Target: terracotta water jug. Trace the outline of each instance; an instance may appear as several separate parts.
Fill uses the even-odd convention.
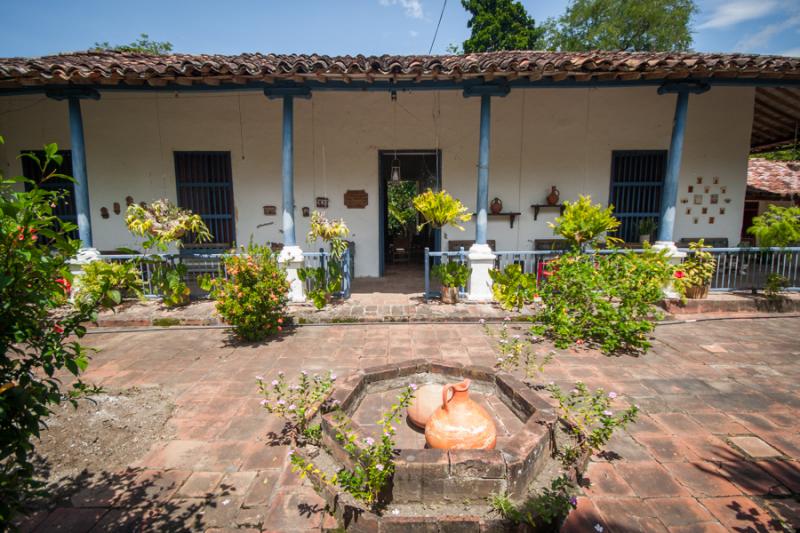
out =
[[[496,446],[497,433],[495,424],[484,408],[469,398],[470,379],[466,379],[460,383],[444,385],[441,391],[441,399],[442,405],[436,410],[428,421],[425,430],[426,443],[432,448],[445,449],[492,449]],[[452,398],[448,400],[448,394],[452,390]]]
[[[503,208],[503,204],[501,200],[499,198],[495,197],[490,204],[490,209],[491,213],[496,215],[501,213]]]
[[[546,199],[548,203],[548,205],[557,205],[558,202],[560,197],[560,191],[555,187],[557,186],[552,186],[550,194],[548,195]]]
[[[442,385],[438,384],[429,384],[418,387],[413,399],[408,408],[408,416],[410,421],[416,426],[423,430],[431,416],[442,404]],[[452,391],[449,396],[452,397]]]

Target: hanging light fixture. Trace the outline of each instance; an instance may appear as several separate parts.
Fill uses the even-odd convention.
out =
[[[397,156],[396,151],[394,158],[392,162],[391,171],[391,181],[396,183],[401,181],[401,175],[400,162]]]

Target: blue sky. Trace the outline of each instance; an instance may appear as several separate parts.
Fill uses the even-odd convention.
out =
[[[0,0],[0,13],[5,24],[0,36],[0,56],[33,56],[86,49],[98,41],[117,43],[129,42],[144,31],[153,39],[171,41],[176,51],[189,53],[296,52],[335,54],[422,54],[428,51],[443,2],[439,0],[140,0],[133,2],[106,0]],[[768,53],[800,56],[800,0],[697,0],[700,11],[694,21],[694,48],[699,51]],[[467,36],[467,15],[458,0],[448,0],[433,53],[443,53],[449,43],[461,43]],[[523,5],[537,21],[561,14],[568,0],[524,1]]]

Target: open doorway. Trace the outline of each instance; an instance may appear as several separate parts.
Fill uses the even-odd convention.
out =
[[[439,190],[441,181],[441,155],[439,150],[380,150],[379,155],[380,216],[380,275],[395,274],[406,272],[410,275],[416,273],[422,275],[425,247],[438,252],[440,241],[440,230],[431,229],[427,224],[421,231],[417,231],[417,227],[420,222],[411,202],[414,196],[427,189]]]

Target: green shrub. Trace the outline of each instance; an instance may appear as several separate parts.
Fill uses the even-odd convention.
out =
[[[142,298],[142,283],[140,271],[135,263],[128,262],[122,263],[114,263],[102,261],[94,261],[83,266],[83,273],[79,280],[78,291],[75,300],[80,301],[90,300],[98,302],[101,307],[112,308],[119,304],[123,298],[137,297]]]
[[[435,278],[440,280],[443,287],[461,287],[465,286],[469,280],[472,270],[467,264],[460,263],[456,261],[451,261],[433,266],[432,273]]]
[[[520,264],[509,264],[502,272],[498,270],[490,270],[489,274],[493,282],[492,289],[494,297],[505,310],[521,309],[527,304],[532,303],[536,295],[537,286],[536,277],[533,273],[524,273]]]
[[[800,207],[782,207],[770,205],[767,211],[753,218],[753,225],[746,231],[756,237],[760,246],[771,247],[786,247],[800,244]]]
[[[555,224],[548,223],[555,233],[568,240],[573,247],[582,248],[588,245],[595,245],[602,236],[617,229],[621,223],[613,215],[613,206],[604,208],[599,204],[591,204],[591,196],[581,196],[577,202],[564,201],[564,214],[555,219]],[[606,241],[611,244],[619,242],[618,238],[606,237]]]
[[[339,292],[342,288],[343,276],[340,262],[335,260],[328,260],[328,273],[324,267],[303,267],[298,270],[298,278],[306,285],[306,295],[310,298],[316,309],[320,310],[324,308],[331,298],[333,294]]]
[[[77,226],[59,220],[55,213],[59,204],[70,200],[63,191],[49,191],[24,178],[4,178],[0,174],[0,256],[4,265],[0,271],[0,529],[9,524],[13,516],[42,491],[42,483],[35,479],[34,450],[46,417],[51,413],[51,406],[59,404],[66,398],[73,403],[81,396],[96,391],[79,380],[70,387],[64,385],[70,374],[77,377],[87,367],[89,360],[86,350],[76,339],[85,335],[84,322],[96,320],[96,305],[92,298],[79,301],[73,308],[55,310],[63,305],[72,280],[68,261],[78,253],[80,242],[67,237]],[[45,160],[27,154],[40,168],[45,182],[59,175],[52,169],[62,163],[56,144],[45,145]],[[33,187],[25,193],[14,187],[25,182]]]
[[[642,253],[585,254],[574,251],[559,257],[550,263],[551,274],[539,289],[544,305],[535,318],[534,332],[550,336],[558,347],[565,348],[575,342],[588,342],[597,345],[606,353],[622,350],[643,350],[649,347],[648,334],[655,328],[652,319],[653,305],[663,297],[663,288],[672,280],[674,268],[664,250],[656,252],[647,247]]]
[[[229,279],[221,278],[210,279],[206,277],[201,279],[202,289],[210,291],[210,295],[216,302],[216,309],[226,322],[232,325],[235,334],[246,341],[258,341],[282,331],[286,313],[286,305],[288,301],[289,283],[275,256],[269,247],[257,245],[251,243],[243,255],[232,255],[224,258],[224,266]]]
[[[319,240],[328,245],[330,254],[327,259],[325,267],[305,267],[298,269],[298,276],[301,281],[306,284],[307,295],[312,301],[317,309],[323,309],[334,293],[342,291],[344,271],[344,254],[347,249],[347,243],[345,239],[350,235],[350,231],[343,219],[327,219],[321,212],[313,211],[311,218],[311,225],[306,239],[308,243],[313,245]]]

